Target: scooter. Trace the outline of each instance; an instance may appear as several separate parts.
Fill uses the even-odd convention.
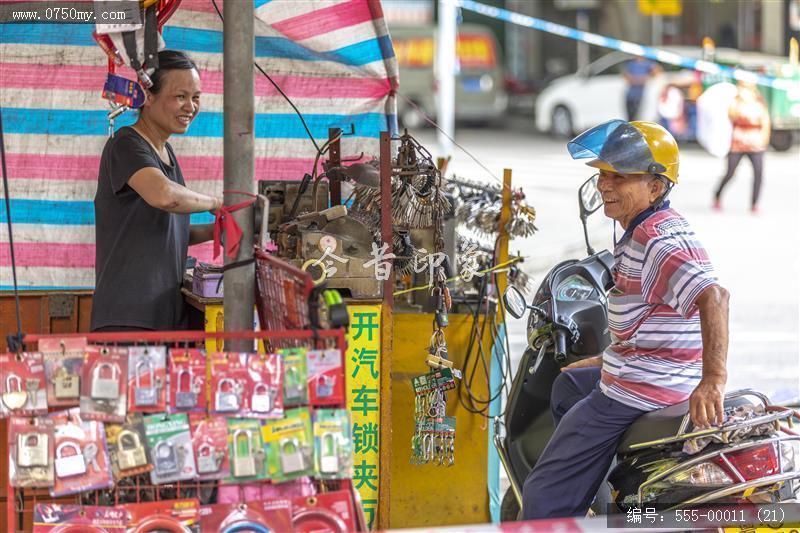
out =
[[[615,462],[591,508],[598,514],[625,512],[632,508],[682,509],[709,503],[773,503],[794,499],[800,485],[800,437],[781,425],[795,414],[791,409],[770,405],[768,397],[754,390],[740,390],[726,394],[724,402],[726,421],[722,426],[702,429],[692,427],[688,409],[688,401],[644,414],[628,429],[619,442]],[[602,353],[610,343],[606,295],[614,285],[613,256],[607,249],[595,253],[588,240],[587,219],[603,205],[595,176],[581,185],[578,196],[588,258],[560,262],[547,274],[529,305],[519,290],[511,285],[502,297],[508,314],[519,320],[530,310],[527,328],[528,347],[523,355],[511,387],[504,416],[495,418],[494,443],[511,484],[501,504],[501,521],[512,521],[520,518],[523,483],[541,455],[554,430],[550,406],[551,387],[563,366]],[[705,438],[712,441],[696,454],[684,453],[684,445]]]

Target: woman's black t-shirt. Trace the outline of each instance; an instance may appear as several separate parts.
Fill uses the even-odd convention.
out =
[[[165,145],[172,165],[165,164],[150,144],[131,127],[123,127],[106,143],[101,157],[97,190],[94,202],[96,231],[96,285],[92,308],[91,329],[113,326],[139,327],[157,330],[179,329],[185,326],[184,302],[180,291],[189,243],[189,215],[169,213],[151,206],[126,183],[140,169],[150,167],[158,168],[173,182],[184,185],[184,179],[171,146]]]

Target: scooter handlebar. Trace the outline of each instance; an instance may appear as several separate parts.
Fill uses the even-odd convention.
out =
[[[566,339],[566,334],[564,330],[560,329],[556,329],[554,333],[554,357],[557,363],[561,363],[565,362],[567,358]]]

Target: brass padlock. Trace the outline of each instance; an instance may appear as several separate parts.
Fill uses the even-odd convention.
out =
[[[234,380],[229,378],[225,378],[218,381],[217,388],[215,395],[215,410],[219,412],[234,412],[240,410],[240,401],[239,396],[236,392],[236,384]],[[226,391],[225,389],[226,384],[230,388]]]
[[[205,474],[214,473],[218,471],[220,467],[220,463],[217,450],[210,443],[203,443],[198,447],[197,454],[197,466],[199,474]]]
[[[281,466],[283,474],[289,474],[303,471],[307,469],[305,458],[302,451],[298,438],[286,438],[281,440],[279,445]]]
[[[91,398],[105,400],[117,400],[119,397],[119,376],[120,370],[118,365],[107,362],[100,362],[92,369],[92,380],[90,392]],[[101,377],[102,369],[110,369],[110,376],[106,377]]]
[[[252,435],[252,431],[239,429],[234,432],[233,437],[233,449],[234,453],[233,462],[233,475],[236,477],[251,477],[256,475],[256,465],[255,458],[253,454]],[[247,446],[244,449],[244,453],[241,453],[239,444],[243,437]]]
[[[255,384],[251,398],[251,411],[262,413],[267,413],[271,411],[273,407],[272,402],[272,390],[266,383],[260,382]]]
[[[9,374],[6,378],[6,383],[5,391],[2,396],[2,401],[7,408],[11,410],[21,409],[25,406],[28,400],[28,393],[23,388],[21,378],[15,374]]]
[[[134,404],[137,406],[153,406],[157,404],[158,394],[155,372],[155,367],[150,358],[143,358],[138,361],[134,370],[135,377]],[[150,386],[142,386],[142,374],[141,370],[144,366],[146,372],[150,377]]]
[[[173,443],[165,440],[157,443],[154,449],[155,461],[155,470],[159,477],[174,475],[180,471],[180,467],[178,458],[178,454]]]
[[[79,475],[86,473],[86,466],[85,459],[80,448],[75,442],[69,441],[64,441],[56,448],[55,455],[55,472],[58,477],[63,478]],[[66,456],[62,455],[64,449],[71,449],[75,454]]]
[[[54,382],[54,391],[56,399],[77,399],[80,395],[80,379],[79,375],[67,371],[66,369],[62,368],[55,377]]]
[[[117,437],[117,462],[121,470],[126,470],[143,466],[147,464],[147,459],[144,447],[142,446],[139,434],[133,431],[125,429],[121,431]]]
[[[48,435],[43,433],[32,432],[30,433],[21,433],[17,435],[17,459],[16,463],[18,467],[25,467],[48,466]]]
[[[320,441],[321,448],[320,453],[320,472],[324,474],[335,474],[339,472],[339,453],[338,438],[336,434],[331,432],[327,432],[322,435]]]
[[[194,408],[197,404],[197,399],[198,395],[194,388],[194,379],[191,369],[182,369],[177,372],[176,381],[177,380],[175,398],[176,407],[180,409],[189,409]],[[188,390],[183,390],[183,376],[188,375]]]

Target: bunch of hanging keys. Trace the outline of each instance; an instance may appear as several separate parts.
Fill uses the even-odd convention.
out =
[[[415,395],[415,430],[411,440],[412,447],[411,464],[425,464],[430,463],[442,466],[453,466],[455,459],[454,453],[456,418],[445,415],[446,403],[446,391],[454,389],[456,385],[451,368],[444,367],[416,377],[411,380]]]

